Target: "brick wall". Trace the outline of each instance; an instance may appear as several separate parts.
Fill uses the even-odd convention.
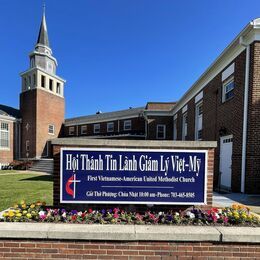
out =
[[[29,158],[33,158],[37,156],[45,155],[46,143],[47,140],[58,137],[61,130],[62,125],[64,121],[64,99],[58,96],[52,94],[40,89],[32,89],[32,90],[24,92],[20,94],[20,107],[22,118],[22,126],[21,149],[22,150],[21,157],[26,159],[26,141],[29,140]],[[54,125],[55,129],[55,134],[53,135],[48,134],[48,128],[49,124]],[[26,127],[28,123],[29,125],[28,131]]]
[[[32,89],[34,90],[24,92],[20,94],[20,110],[22,118],[21,131],[22,129],[21,140],[21,156],[22,158],[26,158],[26,141],[29,140],[30,146],[29,156],[30,158],[35,157],[36,153],[36,99],[37,101],[36,94],[36,89]],[[28,123],[29,128],[25,128]]]
[[[58,145],[53,145],[54,166],[54,170],[53,177],[54,175],[53,194],[53,198],[54,206],[61,207],[70,207],[70,206],[74,209],[76,208],[81,209],[85,209],[89,207],[106,208],[117,207],[120,205],[115,205],[107,204],[109,205],[102,204],[92,205],[94,204],[89,205],[85,204],[73,204],[72,206],[69,204],[61,204],[60,201],[60,151],[61,147],[71,147],[69,146],[75,147],[75,145],[66,145],[62,146]],[[204,208],[209,208],[212,206],[213,186],[214,159],[214,149],[210,148],[212,149],[208,149],[208,164],[207,187],[207,205],[204,206]],[[159,206],[154,206],[153,209],[157,209],[164,210],[175,208],[181,209],[188,208],[190,205],[182,206],[175,206],[161,205]],[[140,211],[146,209],[146,206],[139,205],[135,205],[135,208]],[[129,205],[125,205],[121,204],[119,208],[129,209]],[[196,150],[200,149],[205,150],[205,148],[190,148]],[[137,147],[127,147],[130,148],[139,148]],[[177,148],[182,150],[186,148]],[[76,145],[77,148],[82,146]],[[81,147],[87,148],[85,145]],[[165,147],[161,146],[161,150]],[[97,147],[96,145],[91,147]]]
[[[36,140],[36,154],[39,156],[45,155],[44,149],[46,149],[46,141],[54,138],[58,137],[60,133],[62,125],[64,122],[65,105],[64,98],[56,95],[51,94],[43,90],[38,89],[37,94],[37,110],[36,119],[37,121],[36,125],[37,129]],[[49,124],[54,125],[55,131],[54,135],[48,134],[48,128]]]
[[[244,92],[245,70],[245,64],[246,52],[244,51],[234,59],[227,67],[232,63],[235,62],[235,67],[234,78],[235,82],[234,97],[226,102],[222,103],[222,85],[221,72],[204,87],[203,92],[203,125],[202,136],[204,141],[218,141],[218,146],[215,152],[214,173],[214,187],[218,187],[219,171],[219,153],[220,143],[219,141],[221,136],[220,129],[225,129],[224,135],[233,135],[232,175],[232,189],[235,193],[240,191],[241,165],[242,140],[243,124],[243,114]],[[188,131],[187,140],[194,140],[195,136],[195,110],[196,106],[195,101],[195,96],[187,103],[188,107],[187,111],[188,119]],[[177,137],[178,141],[182,139],[182,112],[181,109],[177,112],[178,116],[177,131],[178,129]]]
[[[165,259],[172,260],[191,259],[210,260],[210,259],[223,260],[260,259],[260,248],[259,244],[250,243],[233,243],[199,242],[132,242],[124,241],[120,242],[110,241],[67,241],[63,240],[59,241],[49,240],[2,240],[0,242],[0,258],[23,259],[48,259],[52,258],[63,259],[109,259],[132,260],[161,260]]]
[[[115,120],[103,122],[97,122],[97,124],[100,124],[100,133],[95,134],[94,131],[94,124],[82,124],[86,126],[87,126],[87,133],[82,135],[81,132],[81,125],[74,125],[74,135],[69,135],[69,127],[71,126],[65,126],[64,129],[64,135],[65,137],[76,136],[83,136],[104,135],[113,135],[118,134],[135,133],[144,134],[145,132],[145,121],[143,117],[138,117],[134,118],[124,119],[119,120]],[[126,121],[127,120],[131,120],[132,124],[131,130],[125,131],[124,130],[124,121]],[[114,125],[114,131],[112,132],[107,132],[107,123],[108,123],[113,121]]]
[[[248,134],[247,138],[246,171],[246,175],[245,192],[250,193],[259,193],[260,187],[260,160],[259,156],[260,152],[260,123],[259,119],[260,111],[260,42],[256,42],[251,45],[250,58],[250,77],[248,111]]]
[[[165,125],[166,127],[166,136],[165,140],[172,140],[173,138],[173,117],[171,116],[148,116],[148,128],[147,139],[152,140],[156,140],[157,138],[157,125]]]

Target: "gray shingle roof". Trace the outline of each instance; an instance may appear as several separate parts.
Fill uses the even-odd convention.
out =
[[[21,118],[20,112],[21,111],[15,108],[3,105],[0,104],[0,115],[10,116],[13,117],[17,118]]]
[[[132,108],[130,109],[117,111],[102,113],[91,115],[78,117],[66,119],[65,121],[65,125],[69,125],[86,124],[99,122],[106,121],[111,121],[119,119],[127,118],[128,117],[132,117],[136,116],[136,117],[140,116],[143,112],[145,108],[146,107],[139,107],[137,108]]]

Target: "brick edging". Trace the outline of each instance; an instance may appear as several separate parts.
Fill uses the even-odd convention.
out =
[[[42,239],[65,240],[73,240],[126,241],[182,241],[203,242],[208,241],[219,242],[252,243],[260,243],[260,227],[216,227],[194,226],[179,226],[157,225],[101,225],[95,224],[91,225],[83,224],[65,224],[43,223],[8,223],[0,223],[0,239],[14,238],[17,239]]]

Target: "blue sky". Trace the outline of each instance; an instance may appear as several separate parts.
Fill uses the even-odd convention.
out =
[[[53,53],[59,62],[58,75],[67,80],[65,92],[66,98],[66,118],[70,117],[91,114],[99,110],[104,112],[141,106],[145,105],[147,101],[177,101],[243,28],[253,19],[260,16],[260,1],[220,0],[216,1],[200,0],[189,0],[185,1],[169,0],[80,0],[71,1],[67,0],[60,1],[46,0],[46,16],[50,42]],[[0,103],[11,106],[18,107],[21,86],[19,73],[28,69],[29,65],[28,53],[33,50],[37,38],[42,12],[42,0],[0,0],[0,47],[1,51],[0,66],[1,75],[0,90]]]

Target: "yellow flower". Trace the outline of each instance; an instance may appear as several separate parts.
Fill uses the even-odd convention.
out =
[[[9,217],[13,217],[14,216],[14,212],[10,210],[8,213]]]
[[[243,219],[246,219],[247,217],[246,213],[242,213],[241,216]]]
[[[31,217],[32,219],[32,216],[29,212],[28,214],[27,212],[26,217],[30,219]]]
[[[31,208],[35,208],[35,204],[31,204],[30,207]]]
[[[8,217],[9,216],[8,212],[4,212],[3,215],[3,217]]]
[[[16,216],[17,217],[21,217],[23,215],[21,213],[17,213]]]
[[[20,204],[23,205],[21,204],[26,204],[24,200],[21,200]]]
[[[17,213],[20,213],[20,209],[14,211]]]
[[[13,208],[14,206],[14,208],[18,208],[18,204],[14,204]]]
[[[22,214],[23,212],[23,215],[25,215],[27,214],[27,210],[23,210]]]
[[[26,208],[26,204],[22,204],[22,208],[25,209]]]

